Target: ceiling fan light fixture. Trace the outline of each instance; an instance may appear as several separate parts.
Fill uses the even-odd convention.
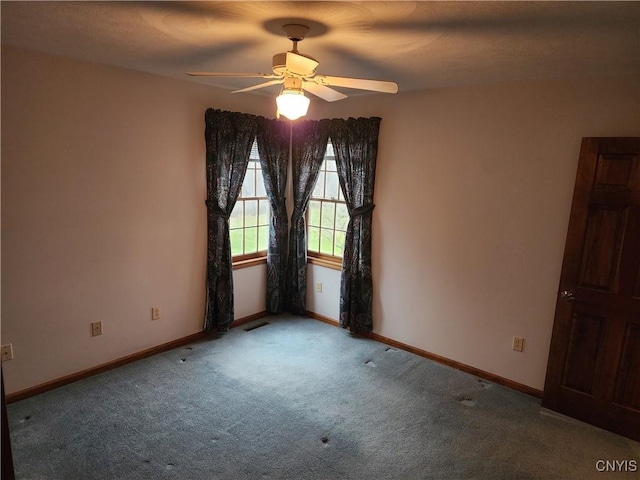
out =
[[[284,116],[291,120],[295,120],[307,114],[310,101],[304,94],[302,90],[298,89],[287,89],[285,88],[276,99],[277,108],[280,115]]]

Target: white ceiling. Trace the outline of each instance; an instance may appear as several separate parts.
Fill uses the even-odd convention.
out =
[[[285,23],[306,23],[312,30],[298,49],[320,61],[317,73],[396,81],[401,91],[440,87],[535,79],[640,74],[640,2],[250,2],[2,2],[1,6],[1,43],[193,81],[231,88],[238,88],[257,83],[257,79],[207,79],[186,77],[185,71],[246,72],[270,72],[272,55],[291,49],[291,44],[280,28]]]

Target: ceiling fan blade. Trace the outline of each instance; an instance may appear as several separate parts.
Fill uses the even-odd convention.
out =
[[[337,101],[348,97],[340,92],[339,92],[324,85],[307,81],[303,85],[303,89],[320,98],[326,101],[330,102]]]
[[[266,82],[238,90],[233,91],[230,93],[242,93],[247,92],[258,89],[263,88],[274,85],[281,84],[284,82],[284,78],[279,78],[281,79],[276,79]]]
[[[311,75],[319,64],[317,61],[294,52],[286,52],[286,66],[287,70],[293,73],[306,76]]]
[[[343,77],[339,77],[322,75],[316,75],[314,79],[323,85],[330,86],[334,86],[365,90],[387,93],[398,93],[398,86],[395,82],[363,79]]]
[[[192,76],[198,76],[221,77],[225,77],[248,78],[279,78],[279,76],[273,74],[257,73],[227,73],[205,72],[186,72],[187,75]]]

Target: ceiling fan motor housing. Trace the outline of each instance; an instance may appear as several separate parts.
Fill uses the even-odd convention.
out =
[[[283,75],[286,71],[286,52],[282,52],[284,53],[279,53],[274,55],[272,59],[272,69],[275,75]]]
[[[272,68],[275,75],[285,75],[287,72],[287,53],[294,53],[303,57],[305,57],[317,62],[313,57],[300,53],[297,49],[297,43],[303,40],[310,30],[308,26],[300,24],[287,24],[282,27],[288,39],[293,42],[293,49],[288,52],[279,53],[273,56],[272,61]],[[300,71],[294,73],[300,75],[311,75],[315,72],[313,70],[304,72]]]
[[[276,54],[272,57],[272,69],[274,74],[280,76],[287,74],[287,69],[286,65],[287,61],[287,54],[293,52],[283,52]],[[317,60],[309,55],[303,54],[299,52],[294,52],[297,55],[308,58],[315,61]],[[315,72],[312,70],[304,72],[295,72],[302,75],[311,75]]]

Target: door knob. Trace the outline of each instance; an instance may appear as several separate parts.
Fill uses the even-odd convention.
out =
[[[573,292],[566,290],[560,292],[560,297],[565,300],[573,301],[575,299],[574,294]]]

